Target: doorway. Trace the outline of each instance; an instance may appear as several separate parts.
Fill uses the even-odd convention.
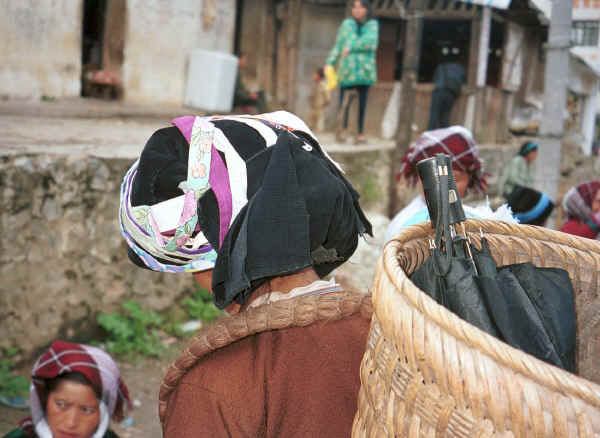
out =
[[[81,97],[92,97],[106,99],[119,99],[123,96],[122,75],[122,67],[124,59],[124,45],[127,17],[126,0],[84,0],[82,23],[82,61]]]

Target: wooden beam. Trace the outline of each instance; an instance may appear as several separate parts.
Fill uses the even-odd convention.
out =
[[[299,50],[300,30],[302,11],[302,0],[289,0],[290,17],[293,17],[288,41],[289,59],[289,70],[288,75],[289,79],[288,86],[288,95],[287,104],[295,113],[296,109],[295,107],[297,92],[297,77]]]
[[[473,19],[471,22],[471,38],[469,50],[469,62],[467,70],[467,81],[468,87],[463,87],[463,91],[468,89],[467,94],[464,126],[468,129],[473,132],[474,128],[476,92],[476,87],[478,51],[478,43],[480,39],[481,27],[481,19]]]
[[[396,145],[392,153],[389,184],[388,188],[389,192],[388,215],[391,219],[398,211],[398,199],[396,189],[395,170],[401,159],[408,149],[412,141],[412,127],[415,115],[416,88],[418,77],[418,69],[420,61],[420,57],[423,22],[423,16],[426,0],[413,0],[410,8],[407,8],[407,17],[403,58],[402,81],[402,87],[399,112],[399,121],[396,134]]]
[[[424,12],[424,16],[426,19],[443,20],[467,20],[475,18],[478,15],[476,11],[465,11],[443,10],[428,10]]]
[[[491,27],[491,8],[485,7],[481,17],[481,28],[477,56],[477,64],[476,85],[477,91],[475,103],[475,112],[476,116],[474,122],[474,136],[481,135],[487,119],[487,112],[485,94],[490,37]]]

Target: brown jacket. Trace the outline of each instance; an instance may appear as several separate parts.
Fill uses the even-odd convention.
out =
[[[365,295],[351,297],[357,304],[354,312],[346,316],[318,318],[308,326],[294,326],[252,334],[198,358],[171,391],[163,419],[164,438],[209,437],[349,437],[357,406],[357,398],[360,385],[359,370],[369,328],[370,297]],[[301,298],[287,301],[328,300],[337,299],[343,309],[348,293],[338,293],[336,297],[329,296]],[[367,301],[368,312],[359,308]],[[267,305],[252,310],[264,311]]]

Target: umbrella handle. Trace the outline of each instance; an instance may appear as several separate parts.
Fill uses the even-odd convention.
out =
[[[450,157],[439,153],[436,157],[438,181],[439,181],[437,193],[437,205],[439,206],[437,218],[435,239],[438,250],[441,256],[436,258],[438,262],[433,265],[441,271],[437,275],[446,275],[450,268],[451,259],[453,256],[453,247],[450,233],[449,204],[449,169]],[[442,234],[445,239],[445,254],[441,249]]]
[[[449,271],[451,259],[454,254],[450,229],[451,218],[450,203],[450,189],[452,188],[453,195],[456,199],[451,200],[462,209],[458,196],[453,179],[451,158],[445,154],[437,154],[435,156],[417,162],[417,169],[423,185],[425,197],[431,221],[435,229],[435,248],[431,253],[436,255],[434,264],[437,275],[444,275]],[[446,240],[445,251],[442,250],[442,238]],[[460,220],[460,211],[451,215]]]

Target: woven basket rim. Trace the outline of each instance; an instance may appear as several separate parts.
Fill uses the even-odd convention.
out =
[[[438,303],[412,283],[399,263],[398,256],[407,242],[433,235],[433,230],[428,222],[407,227],[385,245],[380,263],[388,278],[396,290],[388,294],[400,293],[417,309],[441,328],[445,330],[467,345],[478,350],[503,365],[541,384],[562,392],[567,392],[595,406],[600,407],[600,385],[554,366],[509,345],[463,320]],[[480,228],[487,236],[514,236],[530,238],[550,244],[566,245],[575,249],[600,254],[600,242],[536,226],[511,224],[499,221],[470,219],[465,222],[467,233],[479,234]],[[385,298],[380,299],[381,291],[375,290],[373,301],[374,312],[378,314],[384,311],[384,306],[389,306]],[[383,332],[391,333],[384,320],[378,316]]]

